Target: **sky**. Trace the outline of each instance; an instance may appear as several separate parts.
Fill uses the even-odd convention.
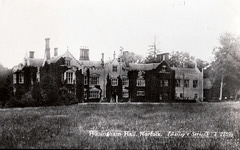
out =
[[[35,51],[35,58],[43,58],[45,49],[45,38],[50,38],[50,42],[51,56],[53,56],[53,49],[57,46],[59,55],[63,54],[67,50],[74,55],[76,59],[79,59],[80,51],[80,46],[87,46],[90,50],[90,60],[101,60],[101,53],[104,53],[104,60],[112,59],[115,50],[118,55],[122,46],[124,49],[146,57],[148,52],[149,46],[153,44],[155,37],[157,48],[162,52],[182,51],[189,52],[192,56],[207,61],[211,61],[213,48],[219,46],[218,37],[227,32],[239,36],[240,34],[240,0],[16,0],[0,0],[0,63],[9,69],[22,62],[24,57],[30,51]]]

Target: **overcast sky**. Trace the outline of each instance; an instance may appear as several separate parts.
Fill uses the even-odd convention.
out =
[[[154,42],[154,37],[156,36],[157,45],[161,52],[182,51],[187,51],[192,55],[203,60],[210,61],[212,57],[212,49],[219,45],[218,40],[219,36],[225,32],[229,32],[240,36],[240,0],[146,0],[0,0],[0,63],[10,68],[22,62],[24,57],[28,51],[35,51],[35,58],[43,58],[45,47],[45,38],[50,38],[51,57],[55,46],[59,48],[59,54],[63,54],[67,49],[79,60],[79,50],[81,46],[88,46],[90,49],[90,60],[100,60],[101,53],[105,53],[105,60],[109,60],[109,57],[113,58],[113,52],[119,53],[120,47],[122,47],[126,50],[130,51],[146,56],[150,45]]]

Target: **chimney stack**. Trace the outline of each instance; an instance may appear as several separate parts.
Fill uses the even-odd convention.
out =
[[[102,53],[101,64],[104,65],[104,53]]]
[[[164,60],[164,61],[168,61],[169,59],[169,53],[161,53],[163,54],[158,54],[157,57],[157,62],[160,62]]]
[[[29,58],[34,58],[34,51],[29,51]]]
[[[45,52],[45,56],[48,61],[50,58],[50,51],[49,42],[50,38],[45,38],[46,43]]]
[[[58,56],[58,48],[54,48],[54,57],[57,56]]]
[[[86,47],[81,47],[80,50],[80,56],[79,60],[85,60],[89,61],[89,49]]]

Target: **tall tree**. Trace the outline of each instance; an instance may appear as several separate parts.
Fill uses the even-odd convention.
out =
[[[134,52],[130,52],[126,51],[122,52],[123,48],[121,51],[121,54],[119,55],[119,59],[124,62],[129,63],[143,63],[144,61],[144,59],[142,55],[136,54]]]
[[[235,37],[231,34],[230,33],[226,33],[222,35],[221,35],[219,39],[220,44],[221,45],[213,49],[214,59],[211,65],[212,70],[211,71],[211,78],[214,84],[216,84],[220,79],[220,87],[219,100],[222,100],[223,89],[230,91],[230,93],[235,93],[235,100],[237,97],[237,92],[239,91],[240,87],[240,74],[238,71],[240,68],[240,38]]]
[[[154,39],[154,43],[151,45],[149,45],[149,51],[148,55],[145,59],[145,63],[153,63],[157,62],[157,54],[161,52],[160,51],[157,47],[156,40],[156,36]]]
[[[180,51],[180,52],[178,51],[174,52],[174,51],[170,54],[170,58],[168,62],[171,67],[178,67],[183,68],[181,67],[193,68],[195,67],[195,63],[196,63],[198,68],[201,70],[203,68],[205,68],[210,65],[209,64],[207,61],[204,61],[198,58],[196,58],[192,56],[187,52]]]

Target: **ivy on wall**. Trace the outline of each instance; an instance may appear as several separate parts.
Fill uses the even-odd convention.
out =
[[[84,75],[82,74],[82,70],[77,70],[76,73],[76,97],[78,100],[78,102],[83,102],[84,100]]]
[[[111,80],[109,74],[107,76],[106,92],[107,103],[108,102],[110,102],[111,98],[111,89],[112,91],[111,84]]]

